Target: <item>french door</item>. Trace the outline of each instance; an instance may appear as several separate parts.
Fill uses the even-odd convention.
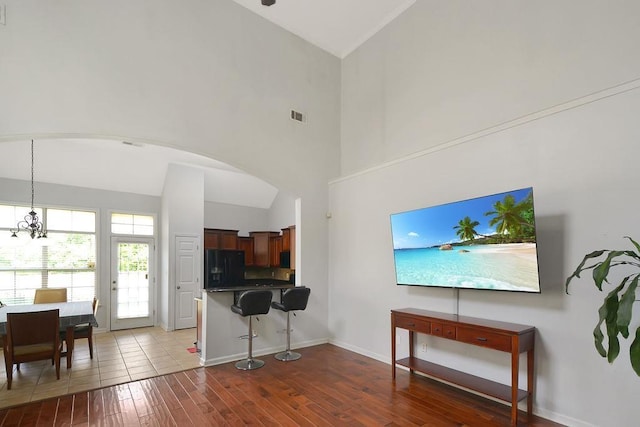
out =
[[[112,237],[111,248],[111,330],[114,330],[153,326],[154,322],[152,298],[155,279],[155,246],[152,238],[119,237]]]

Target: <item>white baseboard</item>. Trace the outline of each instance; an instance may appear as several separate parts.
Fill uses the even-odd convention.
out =
[[[353,352],[360,354],[387,364],[391,365],[390,357],[380,355],[376,353],[371,352],[356,346],[351,345],[341,341],[330,339],[329,343]]]
[[[201,359],[201,364],[204,366],[213,366],[239,360],[246,358],[247,352],[212,358],[205,360]],[[318,339],[294,343],[291,346],[292,350],[328,343],[329,341],[327,337],[322,339]],[[280,352],[285,350],[285,346],[279,346],[275,347],[268,347],[253,351],[253,356],[259,357]]]

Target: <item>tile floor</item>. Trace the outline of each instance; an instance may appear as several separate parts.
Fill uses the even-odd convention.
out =
[[[55,368],[50,361],[23,363],[19,372],[14,368],[12,389],[7,391],[6,375],[2,353],[0,351],[0,408],[86,390],[98,388],[180,371],[200,366],[198,353],[191,353],[186,349],[193,347],[196,335],[196,329],[189,329],[167,332],[158,327],[94,334],[94,358],[90,360],[87,340],[76,340],[71,369],[66,369],[66,360],[61,360],[60,380],[56,380]]]

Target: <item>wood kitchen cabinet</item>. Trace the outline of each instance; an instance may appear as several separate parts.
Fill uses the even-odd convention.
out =
[[[245,266],[254,266],[254,239],[251,237],[238,237],[238,250],[244,251],[245,255]]]
[[[291,231],[289,227],[282,229],[282,251],[290,251],[291,249]]]
[[[270,267],[280,267],[280,253],[282,252],[283,242],[283,238],[279,234],[275,236],[271,236],[269,240],[269,246]]]
[[[270,267],[272,259],[272,248],[271,237],[280,237],[280,232],[264,231],[255,231],[249,233],[251,238],[253,238],[254,254],[253,265],[260,267]],[[278,256],[279,258],[279,251]]]
[[[238,230],[210,229],[204,228],[204,249],[227,249],[234,250],[238,249]]]
[[[290,251],[290,268],[295,270],[295,253],[296,245],[295,247],[296,233],[296,229],[295,225],[293,225],[282,229],[282,251]]]
[[[245,266],[262,267],[280,267],[280,256],[281,252],[290,252],[290,268],[295,270],[295,255],[296,227],[293,225],[288,227],[281,229],[281,233],[273,231],[255,231],[249,232],[249,236],[238,236],[238,230],[214,229],[204,228],[204,249],[217,249],[240,250],[244,251],[245,255]]]

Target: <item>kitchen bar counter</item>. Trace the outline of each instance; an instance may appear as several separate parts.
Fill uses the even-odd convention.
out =
[[[274,279],[247,279],[243,285],[221,287],[209,289],[203,289],[202,295],[203,303],[203,339],[201,356],[201,363],[206,366],[225,363],[246,357],[247,352],[246,341],[237,339],[241,336],[246,336],[248,319],[233,313],[229,307],[236,304],[242,292],[254,290],[267,291],[272,292],[272,301],[280,301],[281,297],[280,293],[287,289],[294,288],[296,284]],[[255,332],[261,338],[253,342],[254,355],[259,356],[278,352],[285,348],[285,337],[281,332],[286,326],[286,314],[271,309],[271,313],[260,317],[260,321],[253,324]]]
[[[265,281],[265,279],[256,279],[255,281],[247,280],[248,284],[241,286],[235,286],[221,287],[206,289],[204,291],[209,293],[222,292],[236,292],[249,290],[276,289],[286,289],[295,287],[295,284],[289,283],[285,281],[271,280]]]

